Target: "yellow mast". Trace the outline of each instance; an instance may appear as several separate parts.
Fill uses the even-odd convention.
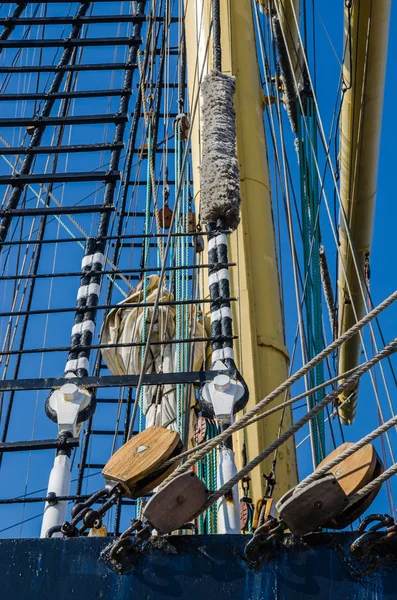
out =
[[[221,0],[222,57],[223,71],[236,77],[237,148],[240,167],[242,204],[241,209],[241,223],[236,233],[230,236],[229,257],[239,265],[231,270],[231,295],[240,298],[233,308],[233,328],[239,339],[235,347],[236,362],[249,388],[250,396],[247,410],[286,379],[289,359],[284,339],[284,328],[278,274],[265,133],[263,119],[263,98],[255,42],[255,35],[251,0]],[[210,0],[186,0],[186,34],[189,100],[193,112],[201,73],[205,74],[212,68],[211,43],[207,45],[211,21]],[[277,413],[237,434],[234,443],[237,462],[241,466],[244,442],[249,461],[278,436],[280,415]],[[297,483],[297,474],[294,442],[290,439],[278,452],[276,499]],[[192,130],[192,153],[194,190],[197,213],[200,209],[200,121],[197,113]],[[266,484],[263,474],[270,474],[272,457],[252,472],[250,493],[254,501],[263,496]],[[292,421],[291,409],[286,409],[283,421],[283,430],[289,427]],[[285,398],[279,398],[274,404],[282,402]]]
[[[362,275],[358,278],[351,243],[356,250],[356,259],[361,274],[370,251],[373,228],[384,90],[391,0],[360,0],[345,8],[345,40],[346,50],[343,68],[343,78],[346,89],[342,103],[340,137],[340,193],[345,219],[342,213],[340,219],[340,248],[338,294],[339,318],[339,336],[364,315],[365,304],[362,292],[365,288]],[[355,367],[360,361],[360,338],[358,334],[341,346],[339,358],[339,372],[343,373]],[[347,424],[352,423],[356,410],[357,390],[357,386],[339,397],[341,403],[353,392],[353,400],[340,409],[341,416]],[[350,292],[356,314],[353,309]]]

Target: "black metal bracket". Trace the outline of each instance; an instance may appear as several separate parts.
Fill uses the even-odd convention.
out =
[[[0,392],[23,390],[32,390],[57,389],[68,383],[74,383],[85,388],[134,387],[138,386],[139,375],[124,375],[122,376],[96,376],[77,378],[79,377],[67,378],[38,378],[0,381]],[[143,385],[187,384],[202,384],[208,381],[212,381],[218,374],[227,374],[232,377],[234,376],[234,371],[224,371],[177,372],[179,373],[163,373],[145,374],[143,378]]]
[[[14,452],[38,450],[57,449],[55,450],[74,448],[79,446],[80,442],[79,438],[68,438],[64,439],[42,440],[34,440],[11,442],[0,442],[0,453],[5,452]]]

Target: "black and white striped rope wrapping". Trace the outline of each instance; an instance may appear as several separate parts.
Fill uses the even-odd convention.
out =
[[[103,243],[94,238],[89,238],[86,243],[85,252],[82,262],[82,275],[77,296],[76,311],[71,338],[71,347],[82,346],[88,347],[91,345],[95,328],[95,314],[99,299],[101,272],[105,263],[105,258],[103,252],[97,250],[103,249]],[[88,375],[90,350],[88,348],[79,351],[70,350],[65,368],[65,375],[72,374],[79,377],[84,377]]]
[[[232,314],[230,300],[226,300],[230,297],[230,277],[228,265],[228,256],[227,235],[221,232],[226,228],[220,219],[215,223],[207,223],[208,239],[208,260],[209,264],[214,265],[209,268],[209,286],[211,303],[210,305],[211,335],[214,337],[224,336],[231,339],[221,341],[217,340],[213,341],[212,346],[212,361],[221,360],[230,368],[235,367],[234,358],[234,353],[231,336],[233,335],[232,326]]]

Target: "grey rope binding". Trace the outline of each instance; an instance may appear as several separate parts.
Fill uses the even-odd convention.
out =
[[[214,70],[205,77],[202,86],[202,159],[200,173],[200,212],[202,222],[206,224],[208,235],[208,248],[210,307],[211,329],[213,339],[212,346],[212,369],[230,369],[232,378],[238,380],[240,388],[234,398],[233,414],[244,407],[248,400],[248,389],[237,369],[235,364],[232,340],[232,314],[230,302],[230,276],[228,268],[228,256],[227,235],[222,232],[226,229],[235,230],[239,223],[241,198],[240,189],[240,176],[236,148],[237,131],[236,126],[236,116],[233,96],[235,91],[235,79],[221,73],[221,41],[219,0],[212,0]],[[201,394],[200,403],[204,411],[214,415],[214,408],[212,404],[213,384],[205,384]]]
[[[220,15],[220,0],[212,0],[212,11],[213,33],[213,64],[214,70],[221,72],[222,68],[221,36]]]

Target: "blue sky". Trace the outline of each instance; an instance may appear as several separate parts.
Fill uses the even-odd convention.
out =
[[[395,251],[396,242],[393,216],[397,210],[393,201],[395,124],[393,96],[396,90],[396,64],[397,42],[392,33],[395,26],[395,15],[392,10],[387,68],[385,97],[379,168],[377,201],[373,245],[371,255],[371,288],[374,304],[378,303],[395,290],[395,281],[396,271],[390,259]],[[340,60],[342,55],[343,39],[343,3],[330,3],[317,1],[316,9],[327,29],[327,36],[317,16],[316,27],[317,95],[326,134],[328,136],[333,114],[339,79],[340,68],[328,38],[330,38]],[[378,424],[378,419],[373,390],[368,375],[363,378],[360,389],[357,417],[353,425],[344,429],[346,441],[356,441]],[[288,287],[285,306],[288,346],[290,350],[294,339],[297,319],[293,290]],[[335,255],[335,246],[326,214],[323,205],[321,215],[321,224],[323,240],[330,266],[331,273],[334,273]],[[387,343],[395,336],[395,328],[397,308],[393,306],[379,319]],[[306,441],[298,450],[299,470],[301,477],[307,475],[311,470],[310,442]],[[381,405],[387,420],[391,416],[379,370],[377,369],[377,380]],[[389,508],[386,499],[384,488],[370,510],[388,512]],[[395,403],[395,387],[388,367],[385,364],[385,372],[392,399]],[[333,197],[333,186],[330,176],[327,176],[325,189],[331,205]],[[289,249],[285,249],[286,277],[290,268],[288,260]],[[396,440],[395,431],[390,431],[390,439],[394,449]],[[297,442],[307,435],[306,429],[297,435]],[[341,443],[337,425],[334,425],[338,443]],[[370,353],[370,339],[367,331],[365,338]],[[289,154],[291,165],[293,165],[293,153],[290,147]],[[303,411],[295,411],[295,417],[303,415]],[[297,181],[297,172],[295,171],[293,180]],[[387,458],[390,462],[390,454],[386,451]],[[392,358],[393,363],[396,368],[396,359]]]

